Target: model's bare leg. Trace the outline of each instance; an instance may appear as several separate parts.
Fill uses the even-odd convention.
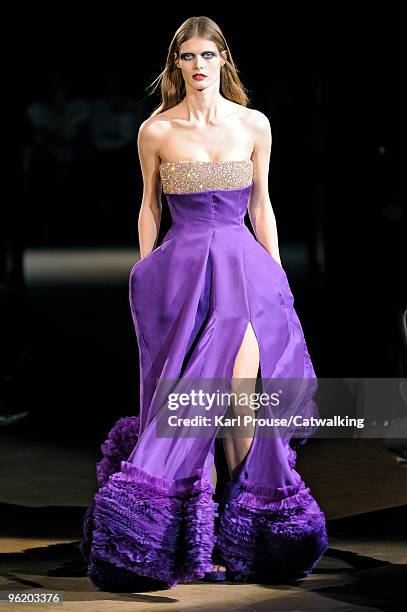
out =
[[[241,345],[235,360],[232,378],[231,391],[237,394],[245,393],[249,398],[251,393],[255,392],[256,380],[258,373],[260,357],[258,342],[251,323],[249,322]],[[223,444],[229,469],[231,477],[234,470],[239,467],[249,451],[253,438],[254,427],[252,427],[248,437],[238,437],[232,436],[223,438]],[[230,416],[243,415],[248,414],[253,415],[253,411],[248,404],[236,404],[232,402]],[[213,571],[226,571],[224,566],[213,565]]]
[[[231,391],[236,393],[236,395],[245,394],[249,397],[255,390],[259,366],[260,356],[258,342],[251,323],[249,322],[241,345],[238,352],[234,365]],[[249,434],[248,437],[225,437],[223,441],[225,453],[231,477],[234,471],[239,467],[249,451],[253,438],[254,428],[247,427],[244,432]],[[239,405],[231,404],[231,416],[244,415],[249,415],[253,416],[255,414],[248,404],[239,403]]]

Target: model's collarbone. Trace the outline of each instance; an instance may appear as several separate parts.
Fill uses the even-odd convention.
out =
[[[200,138],[188,139],[178,139],[172,138],[166,141],[165,145],[161,150],[160,155],[161,159],[174,161],[179,160],[192,160],[210,162],[221,162],[229,160],[241,160],[250,159],[252,154],[254,145],[251,139],[243,136],[237,139],[234,134],[233,138],[229,138],[222,136],[215,139],[206,139],[203,133]]]

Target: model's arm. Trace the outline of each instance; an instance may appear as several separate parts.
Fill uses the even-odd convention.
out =
[[[262,113],[258,111],[254,111],[252,115],[251,121],[254,137],[254,147],[252,158],[254,166],[253,171],[254,172],[253,179],[254,184],[248,208],[249,217],[257,239],[277,262],[281,265],[281,261],[279,251],[277,227],[274,213],[269,196],[268,183],[269,168],[272,139],[270,124],[268,118]]]
[[[147,119],[139,128],[137,143],[143,181],[143,192],[141,205],[138,220],[138,229],[141,260],[154,249],[158,235],[161,219],[162,206],[161,197],[161,184],[159,176],[159,167],[160,159],[158,154],[157,145],[159,136],[157,127]]]

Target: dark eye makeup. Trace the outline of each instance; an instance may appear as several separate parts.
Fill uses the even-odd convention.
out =
[[[191,52],[185,52],[180,55],[180,57],[181,59],[189,61],[191,58],[195,56],[195,54]],[[203,52],[202,55],[206,59],[210,59],[215,56],[215,53],[211,51],[205,51],[207,52]]]

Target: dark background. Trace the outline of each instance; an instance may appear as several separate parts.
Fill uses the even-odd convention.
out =
[[[111,82],[142,121],[160,103],[158,94],[148,96],[146,88],[164,67],[168,46],[175,30],[193,12],[185,15],[163,14],[159,6],[148,14],[126,13],[119,8],[86,16],[61,5],[56,12],[21,12],[10,53],[12,80],[9,90],[13,135],[9,155],[13,187],[2,208],[2,405],[30,411],[23,425],[47,434],[100,441],[117,417],[138,413],[138,351],[129,308],[127,278],[72,276],[67,280],[51,275],[29,277],[29,257],[45,250],[52,265],[56,253],[101,249],[108,259],[122,249],[134,249],[134,263],[138,257],[137,221],[142,185],[135,140],[112,153],[97,153],[89,144],[86,123],[77,144],[75,161],[56,164],[48,155],[37,154],[35,132],[26,112],[34,103],[50,99],[55,78],[66,84],[67,97],[91,104],[107,95]],[[390,10],[358,16],[355,12],[264,14],[246,4],[221,15],[203,10],[222,28],[253,106],[270,118],[273,140],[270,173],[270,196],[277,219],[281,254],[317,375],[321,377],[379,377],[400,375],[400,311],[406,307],[405,257],[406,229],[406,134],[405,48],[401,16]],[[165,201],[159,239],[171,222]]]

